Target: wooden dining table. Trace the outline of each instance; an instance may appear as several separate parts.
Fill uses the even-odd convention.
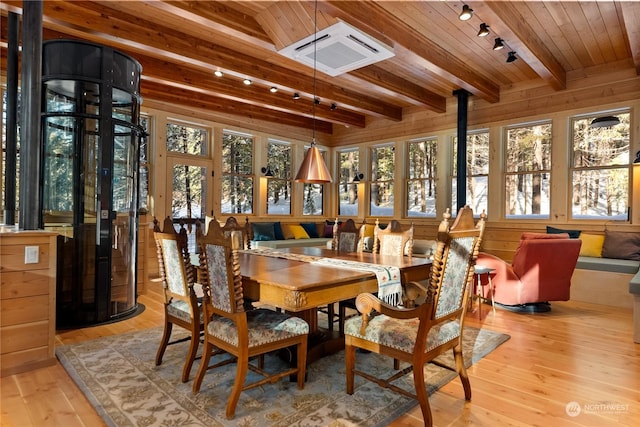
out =
[[[360,293],[367,292],[373,293],[378,291],[378,281],[374,272],[361,270],[342,268],[294,259],[290,259],[289,255],[338,259],[378,265],[399,267],[403,283],[428,279],[431,261],[427,258],[388,256],[364,252],[360,253],[343,253],[320,247],[298,247],[296,248],[278,249],[265,254],[260,251],[241,251],[239,255],[240,269],[243,279],[244,296],[254,301],[282,309],[307,321],[310,328],[309,353],[308,358],[309,362],[325,355],[333,353],[344,347],[343,337],[337,337],[336,333],[319,328],[317,311],[318,307],[355,297]]]

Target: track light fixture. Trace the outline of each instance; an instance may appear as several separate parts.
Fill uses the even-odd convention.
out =
[[[331,103],[330,105],[330,109],[331,111],[335,111],[337,109],[337,105],[335,103]]]
[[[352,183],[359,183],[364,178],[364,174],[362,173],[356,172],[354,177]]]
[[[252,84],[252,81],[250,79],[246,78],[243,81],[244,84],[247,85],[247,86]]]
[[[274,176],[273,172],[270,168],[270,166],[266,166],[268,167],[262,167],[261,170],[264,175],[264,177],[269,178],[275,177]]]
[[[505,47],[502,39],[498,37],[499,38],[495,38],[495,42],[493,48],[495,51],[502,49]]]
[[[314,103],[315,105],[319,105],[320,103],[320,99],[316,97],[315,99],[314,97]]]
[[[640,165],[640,152],[639,150],[636,154],[636,157],[633,163],[635,165]]]
[[[296,100],[300,99],[300,95],[298,93],[294,93],[292,98],[295,100]]]
[[[217,69],[214,73],[215,76],[220,77],[224,76],[224,73],[222,71],[218,70]]]
[[[473,9],[471,9],[467,4],[463,5],[463,6],[461,14],[459,15],[459,19],[463,21],[469,20],[473,15]]]
[[[507,63],[510,63],[515,61],[518,59],[515,51],[510,51],[506,60]]]
[[[272,93],[276,93],[278,90],[278,88],[274,86],[273,85],[270,89],[271,94]]]
[[[481,22],[479,31],[477,35],[477,36],[481,37],[485,37],[486,36],[490,33],[489,27],[486,23],[482,23]]]

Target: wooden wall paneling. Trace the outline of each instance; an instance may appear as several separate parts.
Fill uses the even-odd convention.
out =
[[[54,364],[56,275],[57,253],[57,233],[42,231],[14,231],[0,233],[0,257],[2,261],[0,268],[0,375],[5,376],[44,366]],[[37,246],[38,263],[25,263],[26,246]]]

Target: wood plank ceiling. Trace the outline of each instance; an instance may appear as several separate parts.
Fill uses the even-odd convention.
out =
[[[331,134],[334,126],[363,127],[378,117],[401,122],[405,107],[422,108],[439,114],[445,111],[447,98],[456,90],[463,89],[490,103],[499,103],[501,89],[525,82],[542,81],[558,92],[566,88],[568,74],[600,66],[631,67],[640,75],[640,2],[630,1],[509,2],[411,1],[318,1],[316,10],[313,2],[281,1],[68,1],[47,0],[43,2],[44,40],[55,38],[76,38],[111,46],[136,58],[143,66],[142,96],[146,99],[284,124]],[[340,20],[346,22],[393,48],[392,58],[333,77],[281,55],[279,50]],[[22,0],[1,0],[2,73],[6,70],[7,16],[9,12],[21,13]],[[464,3],[474,10],[472,18],[464,22],[458,18]],[[490,33],[488,37],[477,37],[481,22],[489,25]],[[492,49],[497,37],[504,40],[507,48],[497,51]],[[506,63],[509,51],[515,52],[517,61]],[[248,87],[241,82],[248,78],[254,83]],[[213,75],[217,69],[225,74],[219,78]],[[300,93],[301,99],[293,100],[293,93]],[[321,102],[314,106],[313,93]]]

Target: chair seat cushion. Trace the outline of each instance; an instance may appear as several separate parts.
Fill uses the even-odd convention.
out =
[[[180,319],[186,322],[191,322],[191,311],[189,305],[186,301],[174,299],[166,307],[168,314],[172,316]],[[204,321],[203,320],[203,311],[199,309],[200,318],[200,322]],[[199,304],[200,309],[202,304]]]
[[[304,320],[281,313],[266,309],[251,310],[246,312],[248,325],[248,332],[249,348],[285,339],[290,337],[302,335],[309,333],[309,326]],[[237,328],[235,324],[231,319],[220,316],[214,316],[212,320],[207,324],[208,333],[216,338],[234,345],[238,345],[238,337]]]
[[[364,336],[360,334],[360,330],[362,322],[362,316],[357,316],[345,321],[344,334],[360,338],[409,353],[413,353],[414,346],[418,329],[419,319],[395,319],[385,315],[378,315],[371,318],[370,319]],[[456,320],[441,323],[432,327],[428,332],[426,350],[427,352],[460,336],[460,323]]]

